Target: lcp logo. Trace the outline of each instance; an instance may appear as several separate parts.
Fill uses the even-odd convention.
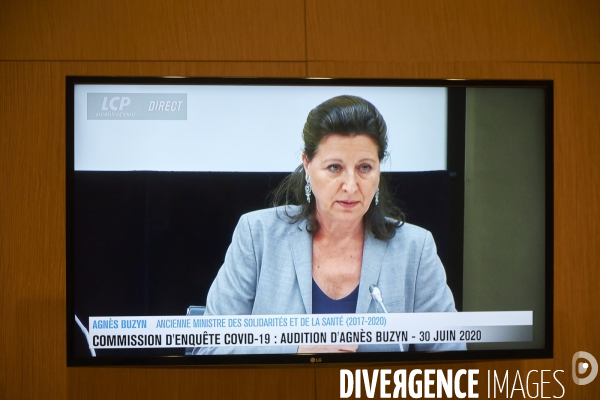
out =
[[[187,120],[187,93],[87,93],[87,120]]]
[[[103,111],[111,110],[118,111],[116,110],[122,111],[124,107],[125,107],[131,104],[131,100],[130,97],[122,96],[123,97],[117,96],[113,97],[108,100],[110,98],[106,95],[103,100],[102,107]],[[118,107],[117,105],[118,102]]]
[[[573,355],[572,362],[572,377],[575,384],[580,385],[586,385],[594,380],[598,373],[598,365],[597,361],[593,355],[584,351],[578,351]],[[577,376],[586,374],[591,366],[591,370],[588,376],[584,378],[580,378]],[[585,359],[586,361],[577,361],[581,359]]]

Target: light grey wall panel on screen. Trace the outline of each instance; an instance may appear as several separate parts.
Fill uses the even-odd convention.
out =
[[[536,345],[543,346],[544,306],[545,243],[544,130],[544,90],[471,88],[467,90],[466,121],[464,267],[464,311],[529,310],[533,310],[535,324],[533,340]],[[482,345],[486,348],[506,348],[506,343]]]

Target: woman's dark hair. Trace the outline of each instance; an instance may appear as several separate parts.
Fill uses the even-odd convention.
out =
[[[332,98],[319,105],[309,113],[303,130],[304,152],[309,161],[313,159],[320,144],[325,137],[331,134],[337,134],[345,136],[365,135],[373,139],[377,145],[379,161],[383,161],[387,155],[387,129],[385,121],[377,109],[369,102],[359,97],[345,95]],[[300,211],[293,215],[289,215],[286,208],[286,215],[293,223],[306,217],[308,231],[314,235],[320,228],[316,215],[315,200],[308,202],[305,195],[304,188],[306,184],[304,169],[302,163],[294,172],[285,178],[273,194],[273,206],[292,205],[300,205]],[[405,217],[401,210],[393,204],[390,192],[383,176],[381,176],[379,186],[379,201],[376,206],[374,200],[364,216],[365,229],[373,234],[377,239],[388,240],[395,236],[396,228],[405,222]]]

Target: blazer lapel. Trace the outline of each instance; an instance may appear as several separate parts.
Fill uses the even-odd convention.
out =
[[[306,229],[306,221],[302,220],[297,224],[291,225],[291,232],[288,234],[289,238],[293,262],[296,273],[300,291],[306,312],[308,314],[312,313],[312,235]]]
[[[367,313],[372,299],[369,289],[370,284],[377,284],[382,267],[384,254],[388,243],[374,238],[370,233],[366,233],[363,251],[363,257],[356,313]]]

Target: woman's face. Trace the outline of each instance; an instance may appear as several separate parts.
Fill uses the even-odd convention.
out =
[[[303,153],[303,162],[306,173],[310,178],[312,190],[316,201],[317,217],[322,224],[326,220],[333,222],[352,222],[362,218],[367,211],[373,199],[379,183],[380,173],[380,165],[378,157],[378,150],[376,142],[367,135],[359,134],[352,136],[344,136],[336,134],[329,134],[321,142],[312,160],[308,161],[307,157]]]

